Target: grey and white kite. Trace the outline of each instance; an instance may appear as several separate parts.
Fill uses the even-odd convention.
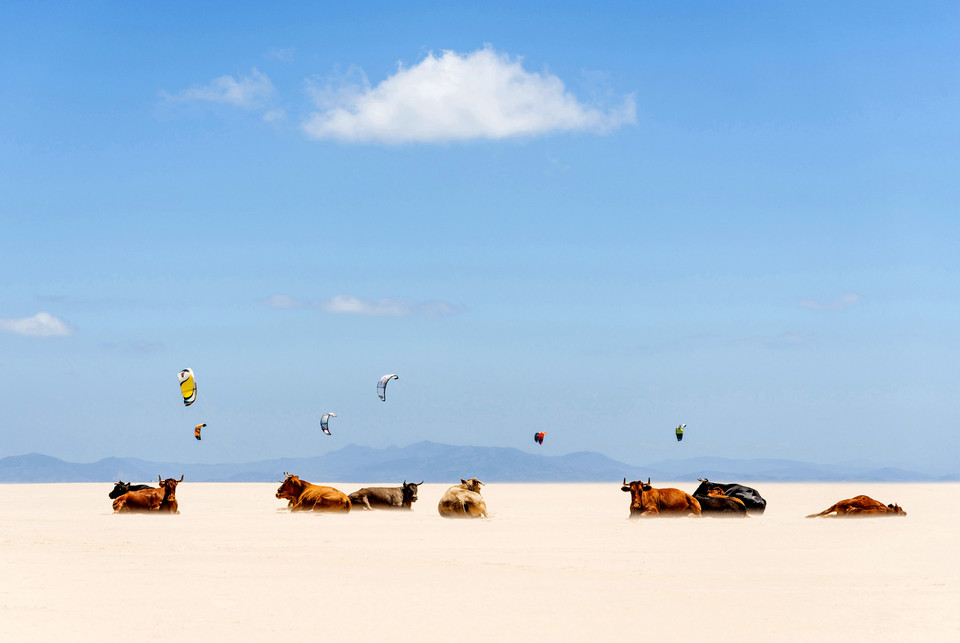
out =
[[[377,392],[379,397],[381,401],[385,401],[385,397],[386,387],[388,382],[393,379],[398,379],[398,374],[387,374],[380,378],[377,387]]]

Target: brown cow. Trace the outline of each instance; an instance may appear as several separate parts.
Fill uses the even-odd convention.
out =
[[[714,516],[725,517],[729,515],[746,518],[747,516],[746,506],[741,499],[727,496],[721,491],[713,489],[705,495],[693,494],[694,499],[698,501],[701,507],[701,512],[703,516]]]
[[[302,511],[349,512],[351,508],[351,501],[347,495],[332,487],[316,485],[300,479],[299,477],[285,472],[286,477],[276,493],[277,499],[289,499],[288,505],[291,511]]]
[[[465,480],[461,478],[461,484],[450,487],[439,502],[438,509],[440,515],[446,518],[481,518],[488,517],[486,506],[479,489],[484,484],[476,478]]]
[[[743,502],[740,498],[733,497],[731,496],[727,496],[725,491],[721,488],[716,486],[710,486],[708,489],[707,495],[712,497],[723,498],[729,498],[736,501],[741,505],[745,506]]]
[[[177,485],[184,480],[182,475],[180,481],[173,478],[162,480],[158,477],[160,487],[127,492],[113,501],[113,508],[115,513],[149,512],[153,511],[175,513],[179,513],[175,493]]]
[[[667,488],[657,489],[652,487],[649,477],[647,483],[636,481],[628,483],[624,477],[622,491],[631,493],[630,517],[652,517],[666,515],[688,515],[701,516],[701,505],[693,496],[675,488]]]
[[[886,505],[865,495],[859,495],[853,498],[840,501],[824,511],[806,516],[808,518],[821,517],[863,517],[886,516],[907,516],[906,512],[896,504],[890,504]],[[831,512],[835,515],[830,516]]]

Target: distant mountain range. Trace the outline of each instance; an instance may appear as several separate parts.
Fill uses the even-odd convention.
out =
[[[647,478],[664,481],[695,481],[700,478],[722,481],[878,481],[927,482],[960,480],[960,475],[930,475],[901,469],[848,465],[822,465],[789,460],[763,459],[735,459],[708,457],[663,461],[640,466],[623,463],[594,452],[580,452],[559,456],[547,456],[528,453],[515,448],[456,446],[425,441],[404,447],[371,448],[352,444],[321,456],[301,458],[285,458],[244,463],[218,464],[191,464],[152,462],[134,458],[107,458],[91,463],[74,463],[39,454],[6,457],[0,460],[0,482],[13,483],[142,481],[155,481],[158,475],[180,477],[196,482],[277,482],[286,471],[315,482],[397,482],[401,481],[454,482],[463,477],[477,477],[486,482],[609,482]]]

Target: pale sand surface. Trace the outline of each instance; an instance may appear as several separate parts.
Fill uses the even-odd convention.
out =
[[[755,483],[769,504],[765,515],[744,520],[692,519],[628,520],[628,496],[616,484],[490,484],[483,490],[492,519],[456,522],[440,518],[435,507],[447,484],[424,484],[413,512],[354,512],[345,516],[288,513],[274,496],[278,484],[207,484],[183,482],[178,490],[181,515],[112,515],[107,484],[0,485],[0,638],[4,641],[275,641],[288,640],[363,641],[597,641],[638,639],[661,641],[960,641],[959,484],[817,483],[813,484]],[[903,519],[815,520],[803,517],[859,493],[902,505],[910,515]],[[691,491],[697,483],[654,483]],[[348,493],[363,485],[333,484]]]

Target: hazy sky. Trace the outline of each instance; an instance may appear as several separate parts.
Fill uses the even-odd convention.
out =
[[[0,457],[36,451],[79,462],[114,455],[195,463],[321,454],[348,444],[407,445],[424,439],[455,444],[511,446],[552,455],[591,449],[635,464],[703,455],[867,462],[944,473],[960,469],[960,258],[960,10],[956,2],[660,3],[343,3],[20,3],[0,8]],[[185,409],[175,375],[186,366],[197,373],[199,401]],[[399,373],[380,403],[375,382],[384,373]],[[333,410],[330,438],[319,431],[319,416]],[[685,441],[676,443],[672,427],[688,424]],[[192,437],[197,422],[207,422],[202,443]],[[531,439],[538,430],[548,431],[542,448]]]

